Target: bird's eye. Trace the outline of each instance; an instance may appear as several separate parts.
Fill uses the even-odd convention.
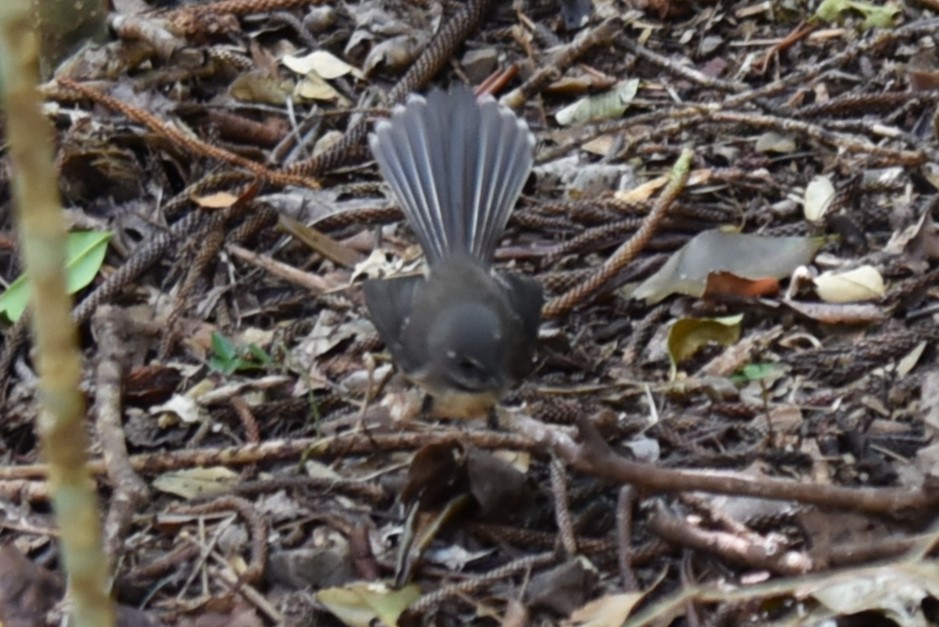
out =
[[[494,388],[493,378],[494,373],[490,372],[490,368],[479,361],[470,357],[460,355],[453,358],[445,375],[452,384],[459,390],[470,392],[477,392]]]
[[[469,358],[463,357],[458,361],[459,367],[462,371],[469,374],[477,374],[483,372],[483,366],[476,361]]]

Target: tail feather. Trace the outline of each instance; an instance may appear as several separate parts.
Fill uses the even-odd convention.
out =
[[[383,175],[390,185],[410,225],[415,232],[431,265],[450,254],[463,252],[488,265],[532,166],[534,138],[523,121],[490,97],[477,101],[469,87],[457,86],[447,91],[433,91],[427,97],[411,96],[405,105],[395,107],[391,118],[378,123],[369,138],[370,145]]]

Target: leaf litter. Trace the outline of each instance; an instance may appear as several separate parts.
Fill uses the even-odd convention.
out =
[[[633,259],[567,314],[546,319],[536,373],[510,397],[497,425],[422,417],[420,397],[395,372],[364,314],[360,279],[421,270],[417,251],[360,141],[335,162],[309,161],[343,147],[343,135],[388,113],[389,95],[424,49],[460,30],[457,3],[354,2],[338,6],[250,2],[115,4],[112,40],[64,63],[57,74],[114,97],[121,106],[51,81],[41,87],[56,127],[61,190],[79,231],[103,232],[74,286],[83,329],[96,311],[123,321],[117,336],[85,333],[86,383],[92,394],[109,384],[92,376],[105,346],[121,346],[120,414],[131,467],[152,492],[138,510],[127,510],[104,473],[122,452],[93,447],[103,506],[116,521],[115,594],[131,624],[567,624],[764,623],[798,619],[810,625],[843,615],[907,626],[938,622],[934,567],[936,441],[936,179],[935,6],[829,0],[811,8],[791,3],[578,2],[491,3],[483,21],[425,80],[438,87],[466,77],[509,101],[539,137],[537,164],[497,255],[498,263],[539,278],[551,300],[567,297],[624,247]],[[28,354],[20,352],[8,371],[2,430],[8,462],[0,481],[7,543],[0,560],[5,585],[0,585],[0,622],[50,625],[63,590],[53,529],[31,429],[36,391]],[[1,176],[4,303],[23,296],[9,207],[9,175]],[[691,177],[670,197],[672,164],[691,146]],[[655,233],[640,250],[627,249],[631,237],[649,227]],[[669,204],[660,221],[645,222],[657,203]]]

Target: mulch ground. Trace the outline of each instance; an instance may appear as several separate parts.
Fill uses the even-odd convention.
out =
[[[86,369],[93,465],[125,624],[210,625],[417,625],[721,625],[766,624],[927,625],[939,621],[939,573],[934,564],[939,373],[935,343],[939,239],[932,219],[939,186],[939,62],[933,1],[886,4],[656,1],[352,2],[338,6],[295,0],[239,0],[148,8],[115,0],[109,42],[60,66],[60,78],[41,87],[55,128],[60,187],[72,229],[113,234],[97,279],[76,295]],[[537,367],[490,421],[427,417],[420,393],[396,373],[365,312],[360,280],[420,269],[420,254],[363,141],[373,122],[410,93],[465,81],[511,105],[537,136],[536,164],[497,253],[497,264],[539,279],[547,295]],[[4,346],[0,550],[0,618],[6,624],[47,624],[63,594],[56,535],[34,429],[36,383],[22,325],[9,325]],[[10,207],[10,168],[0,174],[4,218],[0,263],[7,284],[20,273]],[[681,250],[686,265],[668,270]]]

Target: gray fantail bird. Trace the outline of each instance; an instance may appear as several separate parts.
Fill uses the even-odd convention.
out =
[[[489,96],[477,100],[470,88],[459,84],[448,91],[433,91],[425,97],[410,95],[405,105],[395,106],[390,119],[379,121],[368,140],[380,169],[423,250],[429,266],[429,275],[366,281],[363,288],[369,315],[397,365],[433,397],[435,411],[453,417],[479,416],[531,370],[543,303],[541,286],[531,278],[491,270],[494,251],[532,167],[535,140],[524,121]]]

